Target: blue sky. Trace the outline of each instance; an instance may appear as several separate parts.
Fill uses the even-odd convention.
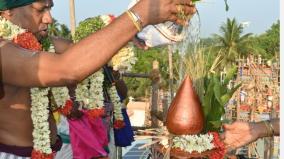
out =
[[[230,9],[227,13],[225,10],[225,6],[223,0],[205,0],[196,5],[200,13],[201,21],[201,37],[205,37],[209,36],[214,33],[218,33],[220,25],[226,21],[227,17],[232,18],[236,17],[238,22],[249,22],[249,26],[245,30],[245,32],[251,32],[257,34],[263,33],[266,30],[275,22],[280,18],[280,0],[228,0]],[[75,0],[76,8],[76,19],[77,23],[82,20],[86,18],[98,15],[111,13],[115,15],[119,15],[126,10],[130,0]],[[61,23],[63,23],[69,26],[70,23],[69,18],[69,0],[54,0],[55,5],[52,11],[53,16]]]

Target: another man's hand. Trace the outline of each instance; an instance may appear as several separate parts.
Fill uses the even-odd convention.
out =
[[[230,125],[224,125],[224,132],[221,136],[222,139],[225,144],[227,151],[229,151],[246,145],[258,139],[259,137],[260,129],[261,129],[258,124],[259,123],[253,123],[237,121]]]

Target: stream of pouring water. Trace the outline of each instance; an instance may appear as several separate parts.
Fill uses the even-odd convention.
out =
[[[177,51],[179,55],[178,64],[178,70],[179,76],[177,80],[179,82],[176,84],[180,85],[180,84],[183,79],[185,75],[185,68],[184,61],[188,55],[196,53],[198,46],[199,41],[200,43],[200,29],[201,25],[199,13],[197,12],[190,20],[188,26],[184,27],[183,29],[184,29],[182,34],[184,34],[184,40],[178,43],[172,45],[173,51],[175,52]]]

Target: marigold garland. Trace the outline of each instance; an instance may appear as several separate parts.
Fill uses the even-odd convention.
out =
[[[71,100],[67,100],[65,103],[65,104],[62,108],[58,109],[58,112],[62,114],[67,117],[69,114],[70,116],[71,111],[72,113],[73,105],[73,101]]]
[[[38,51],[42,50],[42,46],[41,45],[37,40],[36,38],[32,33],[28,32],[23,32],[25,33],[22,33],[16,36],[13,40],[13,42],[17,44],[19,46],[23,48],[24,48],[34,51]]]
[[[113,126],[113,128],[117,129],[121,129],[121,128],[125,127],[125,124],[123,120],[115,120]]]
[[[54,153],[50,154],[44,154],[39,151],[33,150],[32,153],[31,158],[34,159],[53,159],[55,155]]]
[[[212,134],[214,138],[213,140],[214,146],[216,149],[216,151],[214,151],[210,154],[209,158],[210,156],[210,159],[223,159],[225,155],[225,147],[224,143],[220,140],[219,135],[217,132],[208,132],[208,134]]]

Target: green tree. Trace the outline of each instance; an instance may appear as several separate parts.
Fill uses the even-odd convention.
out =
[[[63,37],[67,39],[71,39],[70,40],[72,39],[71,32],[68,27],[64,24],[60,24],[60,33],[59,33],[61,37]]]
[[[53,19],[53,23],[48,26],[48,32],[49,36],[58,36],[68,39],[72,40],[70,39],[72,39],[71,32],[68,27],[64,24],[60,24],[56,19]]]
[[[136,49],[135,51],[138,59],[136,63],[133,67],[131,71],[133,73],[147,73],[145,74],[151,73],[152,69],[152,64],[155,59],[159,62],[159,68],[161,76],[160,90],[161,89],[168,89],[169,70],[168,57],[168,51],[167,47],[157,47],[155,48],[150,48],[149,50],[145,51],[140,49]],[[129,93],[128,91],[129,96],[138,97],[144,97],[145,95],[149,95],[151,90],[151,81],[150,79],[134,78],[125,78],[128,87]],[[174,53],[173,56],[173,60],[174,64],[177,61],[178,57],[178,53]],[[177,76],[177,73],[175,69],[174,76]]]
[[[229,63],[230,64],[236,60],[234,59],[238,57],[238,55],[242,55],[246,56],[249,52],[253,50],[250,43],[250,38],[249,38],[252,34],[250,33],[243,35],[243,26],[237,22],[235,18],[231,20],[231,19],[228,18],[226,23],[224,23],[220,28],[221,35],[215,34],[214,35],[214,36],[218,42],[216,48],[224,53],[225,60],[224,61]]]
[[[54,36],[58,36],[60,31],[58,27],[59,27],[59,23],[58,22],[56,19],[53,19],[53,23],[48,26],[48,31],[49,35]]]
[[[264,34],[262,34],[254,39],[256,40],[255,44],[256,43],[255,47],[258,47],[264,50],[265,52],[264,57],[267,58],[271,58],[278,54],[279,54],[280,50],[280,22],[279,20],[271,26]]]

